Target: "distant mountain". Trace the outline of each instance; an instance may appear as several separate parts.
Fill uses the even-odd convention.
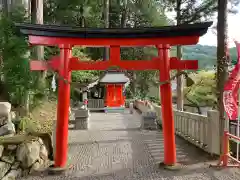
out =
[[[193,59],[199,60],[199,69],[209,69],[213,68],[214,65],[216,65],[216,56],[217,48],[214,46],[201,45],[197,44],[199,45],[185,46],[183,48],[183,59],[195,60]],[[229,48],[230,55],[232,62],[236,62],[237,58],[237,54],[235,46],[234,48]],[[172,56],[176,56],[176,48],[173,48],[171,52]]]

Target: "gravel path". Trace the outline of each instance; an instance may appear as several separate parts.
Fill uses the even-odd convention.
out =
[[[240,180],[240,172],[232,169],[216,170],[212,168],[208,168],[209,164],[208,159],[208,155],[181,139],[176,138],[178,161],[182,163],[185,167],[180,171],[168,171],[158,168],[158,164],[163,160],[163,137],[161,132],[155,131],[140,131],[140,117],[137,113],[133,115],[126,112],[123,114],[92,113],[90,119],[90,127],[88,131],[71,130],[69,137],[69,162],[73,167],[63,175],[59,176],[49,176],[44,173],[37,173],[23,179],[28,180],[81,180],[165,180]]]

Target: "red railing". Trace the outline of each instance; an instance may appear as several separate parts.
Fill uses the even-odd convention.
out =
[[[240,137],[238,137],[229,133],[228,131],[224,131],[223,142],[223,154],[221,155],[219,163],[215,166],[220,167],[220,166],[227,167],[240,167],[240,161],[234,157],[232,156],[231,155],[229,151],[229,140],[233,140],[233,139],[237,141],[237,146],[240,141]],[[231,164],[229,163],[229,160],[231,160],[235,163]]]

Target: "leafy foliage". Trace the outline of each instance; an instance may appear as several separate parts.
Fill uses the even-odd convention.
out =
[[[1,74],[2,80],[8,92],[8,100],[14,104],[20,105],[24,102],[23,96],[24,98],[26,92],[30,90],[34,90],[36,86],[36,81],[37,75],[31,72],[30,73],[29,62],[28,64],[30,54],[27,42],[25,38],[18,35],[16,29],[14,25],[15,22],[21,22],[26,21],[23,11],[14,11],[14,14],[11,14],[7,17],[1,15],[0,24],[1,27],[0,32],[0,55],[2,59]]]
[[[160,0],[128,0],[126,5],[124,0],[111,0],[110,5],[109,21],[110,28],[115,27],[136,27],[159,26],[174,24],[166,15],[166,10],[176,10],[176,2],[181,3],[180,14],[181,23],[198,22],[211,16],[215,11],[217,0],[185,1],[180,0],[176,1],[168,0],[169,1]],[[0,23],[1,27],[5,27],[0,30],[0,46],[1,56],[3,60],[3,65],[1,71],[4,83],[5,83],[11,99],[11,102],[15,102],[21,105],[25,92],[30,91],[34,92],[34,98],[37,93],[42,91],[37,85],[36,80],[39,73],[29,72],[29,51],[25,39],[16,35],[13,22],[18,22],[29,21],[23,18],[26,11],[20,10],[21,15],[17,14],[18,11],[12,11],[15,15],[10,15],[9,19],[3,18]],[[84,27],[104,27],[104,0],[73,0],[69,1],[63,0],[46,0],[44,3],[44,24],[63,24]],[[128,96],[137,96],[146,98],[149,87],[154,85],[154,82],[158,81],[158,74],[154,71],[148,71],[134,72],[128,71],[128,75],[132,81],[131,85],[127,90]],[[199,59],[200,69],[211,69],[216,63],[216,47],[196,45],[183,47],[183,59]],[[155,47],[135,48],[121,48],[121,59],[128,59],[132,60],[147,59],[157,55],[157,51]],[[73,47],[73,55],[85,61],[102,59],[104,48],[95,48]],[[101,72],[95,71],[74,71],[72,74],[72,82],[87,83],[97,78]],[[187,97],[192,98],[195,103],[200,103],[201,93],[197,85],[193,87]],[[44,59],[48,59],[52,56],[60,54],[58,47],[45,47]],[[175,55],[175,48],[173,48],[170,54]],[[199,88],[203,86],[198,79]],[[230,53],[234,54],[234,49],[230,49]],[[206,78],[200,72],[201,78]],[[236,56],[232,57],[233,61]],[[197,95],[194,95],[195,91]]]
[[[216,50],[217,50],[216,46],[212,46],[204,45],[196,44],[198,45],[187,46],[183,46],[183,59],[196,60],[194,59],[198,60],[200,70],[213,69],[213,67],[217,65]],[[232,64],[235,64],[237,60],[237,52],[235,47],[229,49],[230,57],[232,61]],[[176,48],[172,48],[171,52],[172,56],[176,56]]]
[[[172,7],[178,12],[179,11],[178,17],[176,17],[179,24],[187,24],[195,22],[200,22],[204,20],[208,19],[213,16],[217,9],[217,1],[215,0],[203,0],[197,1],[193,0],[187,1],[180,0],[174,1],[176,0],[172,0],[168,1],[172,6],[170,6],[170,9],[172,9]]]
[[[196,83],[191,86],[186,88],[185,89],[185,96],[186,98],[189,102],[198,106],[209,106],[211,107],[216,105],[216,93],[215,72],[213,71],[201,71],[197,73],[192,73],[190,76],[194,81]]]
[[[100,73],[97,71],[73,71],[72,74],[72,82],[85,83],[86,83],[90,82],[94,80],[98,77]],[[75,57],[77,57],[82,61],[89,61],[90,59],[86,54],[84,51],[86,50],[86,48],[80,47],[74,47],[72,51],[72,55]]]
[[[29,133],[32,132],[37,132],[38,128],[40,125],[40,123],[28,117],[24,117],[18,122],[20,122],[18,126],[18,130],[21,132]]]
[[[99,74],[99,72],[97,71],[73,71],[72,74],[72,82],[85,83],[89,83],[93,80],[98,78]]]

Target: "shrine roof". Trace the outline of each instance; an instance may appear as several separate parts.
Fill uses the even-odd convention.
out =
[[[16,24],[22,34],[27,35],[41,36],[52,37],[58,37],[81,38],[158,38],[188,36],[200,36],[204,35],[212,24],[212,22],[206,22],[202,23],[190,24],[186,24],[175,26],[149,27],[139,28],[86,28],[52,25],[28,24]]]
[[[129,78],[122,72],[112,72],[114,71],[110,72],[112,71],[106,73],[102,76],[104,77],[101,77],[99,81],[100,83],[111,84],[111,83],[114,84],[121,84],[119,83],[123,84],[127,83],[129,80]]]

